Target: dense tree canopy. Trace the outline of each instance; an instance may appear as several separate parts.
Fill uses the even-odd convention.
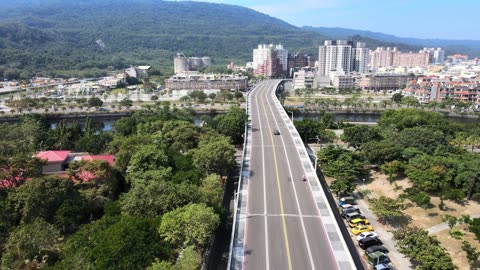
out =
[[[194,126],[191,111],[172,108],[168,103],[160,103],[116,122],[114,131],[102,133],[93,121],[87,121],[84,131],[78,123],[70,124],[65,121],[60,122],[55,129],[49,130],[41,118],[25,118],[18,123],[1,126],[5,140],[18,148],[5,144],[0,154],[1,177],[0,196],[0,244],[2,268],[31,269],[48,266],[53,269],[144,269],[148,267],[166,267],[163,269],[199,269],[207,243],[213,235],[225,210],[222,206],[224,187],[219,174],[227,175],[235,163],[234,148],[230,139],[211,128]],[[44,161],[31,157],[39,149],[57,148],[94,153],[111,153],[115,155],[115,167],[104,161],[70,161],[65,172],[57,176],[45,176],[41,174]],[[229,117],[244,117],[244,111],[233,109]],[[227,120],[213,118],[211,122],[220,123]]]

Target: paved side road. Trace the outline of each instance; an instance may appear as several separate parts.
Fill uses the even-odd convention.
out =
[[[447,223],[445,222],[443,223],[438,224],[426,229],[426,231],[430,234],[434,234],[441,231],[448,229],[449,229],[449,227]],[[479,218],[480,216],[480,214],[474,214],[469,216],[472,218]]]
[[[358,206],[364,216],[368,219],[383,243],[383,244],[389,251],[388,255],[396,269],[414,269],[409,260],[401,253],[396,248],[392,233],[382,228],[381,224],[377,220],[376,216],[369,210],[367,203],[361,196],[357,195],[356,197]],[[359,248],[360,254],[364,255],[364,251]]]

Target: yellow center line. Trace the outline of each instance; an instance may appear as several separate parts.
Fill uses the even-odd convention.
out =
[[[283,202],[282,194],[280,185],[280,181],[278,169],[278,165],[276,155],[275,147],[272,147],[273,151],[275,168],[276,172],[277,185],[279,197],[281,211],[281,215],[285,240],[286,249],[287,253],[287,257],[289,270],[292,270],[292,265],[290,251],[288,237],[285,218]],[[267,119],[268,126],[271,140],[272,144],[274,144],[274,140],[270,124]],[[265,104],[263,108],[265,115],[266,113]]]

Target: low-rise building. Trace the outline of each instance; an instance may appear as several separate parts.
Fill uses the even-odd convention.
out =
[[[339,89],[351,89],[355,88],[355,79],[354,77],[350,75],[340,74],[336,74],[332,76],[331,77],[331,83],[334,88]]]
[[[472,78],[472,79],[456,77],[449,77],[441,78],[434,76],[428,77],[421,77],[416,80],[410,81],[407,86],[402,92],[405,96],[412,96],[418,99],[420,102],[427,103],[431,101],[442,101],[449,98],[464,102],[471,102],[475,104],[480,104],[480,78]]]
[[[91,155],[87,153],[76,153],[71,151],[65,150],[50,150],[48,151],[42,151],[36,154],[36,157],[43,160],[44,160],[48,163],[42,166],[42,174],[61,174],[65,172],[69,164],[75,161],[79,161],[83,160],[87,161],[102,160],[108,162],[112,167],[114,163],[114,155]]]
[[[317,87],[316,81],[315,76],[316,78],[316,73],[313,71],[308,71],[304,69],[298,71],[293,74],[293,79],[294,89],[298,89],[311,88],[316,89]]]
[[[166,80],[165,81],[165,87],[170,90],[206,90],[210,89],[221,90],[225,90],[246,91],[248,84],[248,77],[235,74],[203,74],[196,72],[186,72],[177,74]]]
[[[372,90],[376,91],[391,90],[395,90],[404,89],[408,81],[409,77],[408,75],[397,75],[385,74],[387,75],[379,74],[372,75],[365,75],[358,79],[357,86],[363,90]]]

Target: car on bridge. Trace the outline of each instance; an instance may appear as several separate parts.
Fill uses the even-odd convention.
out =
[[[279,130],[275,128],[273,131],[274,135],[280,135],[280,131]]]

